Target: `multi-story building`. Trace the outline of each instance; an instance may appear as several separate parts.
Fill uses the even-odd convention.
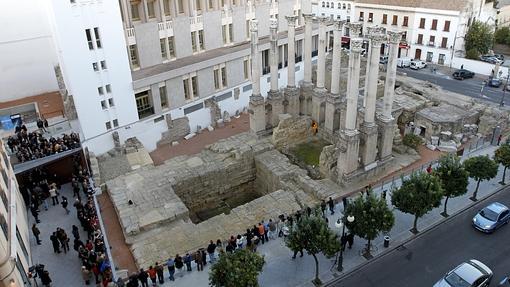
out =
[[[8,287],[31,286],[28,275],[29,269],[32,265],[29,240],[29,230],[26,205],[22,195],[19,190],[18,184],[2,141],[0,139],[0,202],[0,230],[0,287]]]
[[[315,0],[312,4],[312,9],[314,14],[318,16],[329,17],[335,20],[345,20],[349,22],[354,16],[354,4],[355,6],[354,0],[331,0],[327,1],[319,0]]]

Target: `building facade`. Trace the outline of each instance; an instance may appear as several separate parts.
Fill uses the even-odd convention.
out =
[[[354,18],[354,11],[355,1],[351,0],[331,0],[327,1],[317,0],[312,3],[313,7],[312,8],[314,14],[318,16],[329,17],[336,20],[345,20],[349,22]]]
[[[4,142],[0,141],[0,171],[1,175],[0,180],[0,230],[0,287],[11,287],[32,286],[28,277],[29,269],[32,265],[29,238],[29,230],[27,214],[27,209],[23,198],[19,190],[18,184],[3,143]]]

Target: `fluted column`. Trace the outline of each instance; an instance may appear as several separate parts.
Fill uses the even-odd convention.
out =
[[[322,16],[319,20],[319,30],[318,41],[319,39],[318,48],[318,55],[317,70],[317,74],[316,89],[324,89],[325,83],[325,66],[326,50],[325,52],[326,46],[326,27],[330,19]]]
[[[334,41],[333,48],[332,63],[331,86],[330,90],[331,94],[338,95],[340,92],[340,82],[341,60],[341,41],[343,26],[347,21],[344,20],[340,21],[335,21],[334,28]]]
[[[312,83],[312,54],[311,56],[312,50],[312,30],[313,18],[313,14],[303,14],[305,21],[304,45],[304,81],[307,85]]]
[[[265,110],[264,99],[260,93],[260,67],[258,45],[258,21],[254,19],[250,21],[251,41],[251,63],[252,77],[252,94],[250,97],[249,107],[250,121],[250,129],[252,133],[259,134],[264,131],[266,126],[265,119]]]
[[[290,87],[295,87],[295,29],[297,16],[286,16],[288,27],[288,60],[287,58],[288,64],[288,81],[287,86]]]
[[[360,56],[362,49],[363,39],[358,37],[362,27],[362,23],[351,23],[349,25],[351,36],[349,63],[348,69],[347,102],[347,106],[345,126],[347,132],[352,132],[356,131],[356,126],[357,110],[359,91]]]
[[[369,41],[369,45],[371,45],[370,42],[371,40],[370,35],[375,34],[381,34],[385,33],[385,28],[377,26],[366,27],[366,34],[368,37]],[[367,80],[367,78],[370,72],[370,68],[373,67],[367,63],[371,57],[372,53],[373,50],[369,48],[367,51],[367,62],[365,76]],[[364,94],[363,101],[364,99],[363,105],[365,108],[366,104],[368,88],[368,82],[366,79],[365,82]],[[377,55],[381,54],[379,53],[381,52],[377,51]]]
[[[383,103],[384,101],[383,112],[383,117],[388,119],[392,119],[392,107],[394,96],[394,92],[396,77],[398,51],[399,47],[398,46],[403,33],[400,32],[388,31],[389,43],[389,50],[387,68],[385,86]]]
[[[278,26],[278,21],[272,18],[270,21],[270,49],[269,53],[270,63],[270,91],[277,91],[278,89],[278,36],[277,32]]]

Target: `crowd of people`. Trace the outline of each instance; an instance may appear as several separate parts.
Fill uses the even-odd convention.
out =
[[[79,224],[86,235],[85,239],[80,236],[80,229],[77,224],[72,226],[70,233],[73,238],[73,247],[81,264],[81,273],[86,285],[92,284],[104,287],[118,286],[114,283],[110,262],[106,254],[106,249],[93,198],[94,190],[87,171],[80,165],[80,156],[75,156],[74,161],[74,171],[71,183],[74,200],[73,204]],[[61,185],[56,175],[49,176],[43,169],[36,169],[30,174],[31,184],[27,187],[30,191],[30,210],[36,222],[32,226],[32,232],[38,245],[41,245],[40,231],[37,225],[40,221],[39,214],[42,208],[46,210],[52,206],[62,205],[63,214],[67,215],[71,212],[68,207],[68,199],[61,192]],[[61,227],[57,227],[51,234],[50,239],[56,257],[62,253],[69,254],[71,239],[68,232]],[[36,272],[43,286],[50,286],[52,280],[48,271],[43,269],[44,272]]]
[[[24,125],[16,128],[15,133],[13,136],[8,137],[7,141],[7,145],[12,153],[15,155],[19,162],[24,162],[40,158],[73,149],[80,146],[80,141],[78,133],[63,134],[61,137],[54,137],[46,138],[43,136],[44,132],[42,129],[37,130],[33,132],[28,132],[26,126]]]

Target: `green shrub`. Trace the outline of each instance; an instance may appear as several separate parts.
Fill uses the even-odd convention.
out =
[[[406,134],[403,139],[403,144],[414,149],[418,149],[416,148],[423,143],[422,138],[414,134]]]
[[[471,59],[478,59],[479,57],[479,52],[475,49],[471,49],[466,51],[466,58]]]

